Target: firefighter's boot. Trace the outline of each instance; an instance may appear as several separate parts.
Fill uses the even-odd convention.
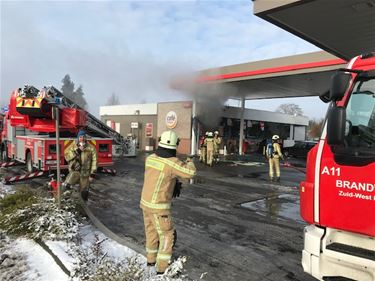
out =
[[[81,196],[84,201],[88,201],[89,192],[88,189],[85,189],[81,191]]]
[[[72,190],[71,189],[71,184],[65,182],[62,184],[63,190],[64,191]]]
[[[147,278],[151,278],[157,274],[155,266],[155,263],[147,263],[147,267],[145,271],[146,276]]]
[[[280,182],[280,177],[277,177],[276,180],[276,182]]]

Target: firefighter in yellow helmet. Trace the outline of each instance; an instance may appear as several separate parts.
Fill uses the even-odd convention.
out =
[[[71,185],[80,183],[80,190],[82,198],[86,201],[88,200],[89,188],[90,182],[92,182],[95,177],[95,175],[97,168],[97,153],[95,148],[87,142],[86,133],[82,130],[78,132],[77,138],[77,142],[74,142],[64,153],[65,158],[68,163],[69,167],[69,173],[63,185],[64,189],[69,189]]]
[[[214,133],[214,154],[213,159],[214,157],[214,162],[217,163],[219,162],[219,152],[221,141],[221,136],[220,138],[219,133],[220,132],[216,131]]]
[[[209,132],[207,138],[206,137],[205,142],[207,149],[207,165],[211,166],[213,165],[214,147],[214,142],[213,133],[211,132]]]
[[[146,157],[145,167],[144,182],[141,197],[140,206],[143,211],[143,214],[146,240],[147,266],[154,266],[156,263],[156,270],[158,274],[163,274],[167,268],[171,259],[173,246],[176,240],[176,233],[173,226],[171,214],[171,204],[172,198],[179,195],[181,185],[177,182],[177,178],[190,179],[194,177],[196,173],[196,169],[194,164],[190,158],[185,161],[179,160],[176,156],[176,151],[179,141],[175,132],[171,131],[165,131],[161,135],[156,153]]]
[[[269,173],[270,181],[275,181],[275,179],[278,183],[280,180],[280,158],[283,159],[283,157],[279,143],[278,144],[279,136],[277,135],[273,135],[272,139],[272,143],[268,144],[266,150],[266,154],[269,161]],[[276,174],[276,179],[274,176],[274,169]]]

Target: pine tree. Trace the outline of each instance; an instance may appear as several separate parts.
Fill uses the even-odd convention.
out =
[[[73,81],[71,79],[69,74],[66,74],[64,78],[62,80],[63,86],[62,84],[61,90],[64,96],[65,96],[74,102],[79,106],[85,109],[88,109],[87,103],[84,97],[83,86],[81,85],[75,90],[74,91],[75,86]]]

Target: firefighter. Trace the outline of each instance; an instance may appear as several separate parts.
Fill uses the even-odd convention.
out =
[[[173,246],[176,241],[177,236],[173,226],[171,214],[171,203],[172,197],[179,195],[181,185],[180,185],[176,178],[189,179],[194,177],[196,173],[196,169],[194,164],[190,158],[183,162],[176,157],[176,151],[179,141],[175,132],[171,131],[164,131],[160,137],[158,147],[155,153],[146,158],[145,167],[144,182],[141,197],[140,206],[143,211],[143,213],[146,241],[146,247],[147,265],[152,266],[156,265],[156,270],[158,274],[163,274],[167,268],[171,259]]]
[[[207,152],[205,140],[207,138],[208,134],[208,132],[206,132],[204,137],[200,140],[200,156],[199,160],[201,163],[205,163],[206,165],[207,161]]]
[[[207,152],[207,165],[212,166],[213,164],[214,145],[214,143],[213,133],[209,131],[207,138],[206,137],[205,141]]]
[[[97,156],[96,149],[88,143],[85,131],[78,131],[77,142],[74,142],[65,152],[65,158],[68,163],[69,167],[69,173],[65,180],[64,185],[65,189],[69,189],[71,185],[77,184],[79,183],[80,187],[81,197],[86,201],[88,200],[89,186],[95,177],[97,166]]]
[[[221,141],[221,136],[220,138],[219,133],[220,132],[216,131],[214,133],[214,159],[215,163],[218,163],[219,161],[219,152]]]
[[[280,180],[280,158],[283,159],[283,157],[280,146],[278,142],[280,138],[279,137],[278,135],[273,135],[272,139],[272,143],[271,143],[267,145],[266,154],[269,161],[269,173],[270,181],[275,181],[275,179],[278,183]],[[274,176],[274,169],[276,174],[276,179]]]

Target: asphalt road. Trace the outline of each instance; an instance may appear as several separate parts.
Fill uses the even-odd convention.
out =
[[[246,159],[233,159],[229,162],[221,162],[216,167],[210,168],[198,163],[198,175],[193,184],[185,184],[181,196],[173,201],[173,214],[175,226],[178,232],[178,240],[174,253],[175,257],[183,255],[188,257],[186,272],[192,279],[199,279],[202,273],[207,273],[204,280],[314,280],[304,273],[301,266],[301,253],[303,246],[303,222],[299,215],[299,205],[298,184],[304,178],[302,161],[296,161],[297,169],[282,167],[281,183],[277,184],[267,182],[269,168],[261,157],[250,157]],[[92,186],[89,202],[89,207],[104,224],[119,236],[130,237],[134,244],[144,245],[144,234],[142,216],[139,203],[143,181],[144,157],[116,160],[117,177],[102,175]]]

